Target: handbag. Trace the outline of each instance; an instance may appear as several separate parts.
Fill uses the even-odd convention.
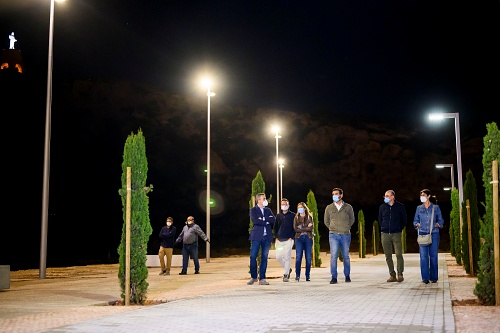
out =
[[[434,208],[434,204],[433,206],[431,216],[430,230],[429,234],[424,235],[420,235],[419,231],[420,229],[419,227],[418,229],[418,233],[417,240],[418,244],[424,246],[432,244],[432,234],[433,224]]]

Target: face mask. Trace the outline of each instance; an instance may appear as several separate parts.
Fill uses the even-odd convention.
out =
[[[283,211],[287,211],[289,207],[290,206],[284,205],[282,205],[281,208]]]
[[[423,196],[420,196],[420,200],[423,204],[424,203],[427,201],[427,197]]]
[[[298,208],[299,215],[300,214],[304,214],[305,210],[304,208]]]
[[[173,224],[170,222],[165,223],[168,225],[166,226],[171,226]]]
[[[195,222],[193,221],[187,221],[188,226],[189,225],[191,225]]]
[[[263,205],[264,207],[268,206],[268,201],[266,200],[263,201]]]
[[[338,195],[333,195],[332,198],[334,202],[338,202],[340,199]]]
[[[389,203],[390,201],[390,199],[388,198],[384,198],[384,203]]]

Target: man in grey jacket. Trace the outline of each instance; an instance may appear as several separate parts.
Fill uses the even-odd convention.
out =
[[[209,239],[199,226],[195,224],[193,215],[187,218],[186,224],[183,228],[175,243],[176,244],[183,242],[182,253],[182,269],[179,275],[186,275],[188,265],[189,257],[191,257],[194,263],[195,274],[199,274],[200,265],[198,255],[198,237],[200,237],[207,242],[209,242]]]
[[[355,220],[353,209],[351,205],[343,201],[343,190],[339,188],[333,188],[332,193],[333,202],[326,207],[324,217],[324,224],[329,229],[330,259],[330,269],[332,277],[330,284],[336,284],[338,275],[337,268],[338,253],[340,248],[343,260],[345,280],[345,282],[351,282],[350,275],[350,263],[349,250],[351,239],[350,230]]]

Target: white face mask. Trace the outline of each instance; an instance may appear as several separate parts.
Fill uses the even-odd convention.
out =
[[[283,211],[287,211],[289,207],[288,205],[282,205],[281,208]]]
[[[268,199],[264,200],[262,204],[263,204],[264,207],[268,206],[268,201],[266,200]]]
[[[173,224],[170,222],[165,223],[168,225],[166,226],[171,226]]]
[[[428,198],[427,200],[427,197],[423,196],[420,196],[420,201],[423,203],[427,202]]]

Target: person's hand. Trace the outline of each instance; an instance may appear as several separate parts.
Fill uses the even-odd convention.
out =
[[[310,223],[309,222],[308,227],[312,227],[313,225],[314,224]]]
[[[206,242],[210,243],[210,240],[207,238]]]

